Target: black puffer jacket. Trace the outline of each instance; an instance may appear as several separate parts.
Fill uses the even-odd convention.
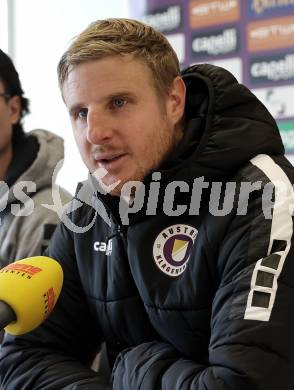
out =
[[[65,273],[64,287],[54,312],[40,328],[26,336],[6,338],[1,357],[1,380],[5,390],[26,389],[96,389],[110,387],[119,390],[153,389],[266,390],[292,390],[294,386],[294,259],[292,242],[293,226],[291,208],[294,204],[293,181],[293,168],[282,155],[283,148],[275,122],[262,104],[244,87],[223,69],[208,65],[199,65],[186,70],[183,75],[188,87],[186,115],[187,125],[184,138],[173,154],[160,169],[161,178],[156,213],[148,208],[147,198],[141,210],[119,220],[117,199],[99,195],[110,215],[111,227],[95,210],[98,206],[84,205],[72,212],[71,217],[75,227],[86,227],[93,221],[93,226],[83,233],[74,233],[63,224],[58,228],[49,248],[49,256],[59,260]],[[112,383],[86,368],[102,342],[106,341],[111,363],[115,361],[112,371]],[[157,182],[151,174],[145,181],[146,195],[150,186],[154,197]],[[284,185],[282,192],[277,185],[282,181]]]

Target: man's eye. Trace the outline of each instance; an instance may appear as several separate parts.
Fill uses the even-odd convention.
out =
[[[121,98],[116,98],[118,99],[114,99],[112,102],[114,108],[119,108],[123,107],[126,103],[126,100],[125,100]]]
[[[77,114],[78,118],[85,118],[87,117],[88,109],[82,109],[80,110],[79,110]]]

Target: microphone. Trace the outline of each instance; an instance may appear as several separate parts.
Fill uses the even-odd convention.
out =
[[[0,330],[4,328],[6,332],[15,335],[20,335],[31,331],[40,325],[48,316],[52,312],[61,291],[63,280],[63,272],[59,263],[51,258],[44,256],[37,256],[20,260],[10,264],[0,270]]]

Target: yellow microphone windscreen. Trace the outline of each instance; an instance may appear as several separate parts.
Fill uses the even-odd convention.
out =
[[[47,317],[53,309],[61,291],[63,280],[63,272],[61,266],[57,261],[45,256],[38,256],[20,260],[10,264],[0,270],[0,299],[9,305],[16,314],[17,320],[6,326],[5,330],[9,333],[15,335],[23,334],[29,332],[39,326]]]

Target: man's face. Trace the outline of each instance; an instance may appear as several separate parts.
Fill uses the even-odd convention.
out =
[[[7,151],[11,147],[12,131],[13,124],[17,123],[19,119],[19,112],[20,108],[19,102],[19,98],[16,96],[12,98],[7,101],[4,96],[0,96],[0,156]],[[5,93],[5,89],[4,85],[2,81],[0,81],[0,94]]]
[[[131,180],[142,181],[151,170],[156,169],[159,165],[168,155],[181,137],[182,130],[178,124],[183,114],[185,95],[185,88],[181,78],[176,78],[169,93],[165,98],[160,98],[154,88],[151,71],[143,62],[130,56],[113,56],[83,63],[73,68],[69,73],[62,90],[65,103],[69,111],[75,138],[83,160],[92,174],[100,168],[106,169],[107,173],[101,180],[103,185],[109,187],[119,179],[120,183],[110,192],[114,195],[119,195],[123,184]]]

